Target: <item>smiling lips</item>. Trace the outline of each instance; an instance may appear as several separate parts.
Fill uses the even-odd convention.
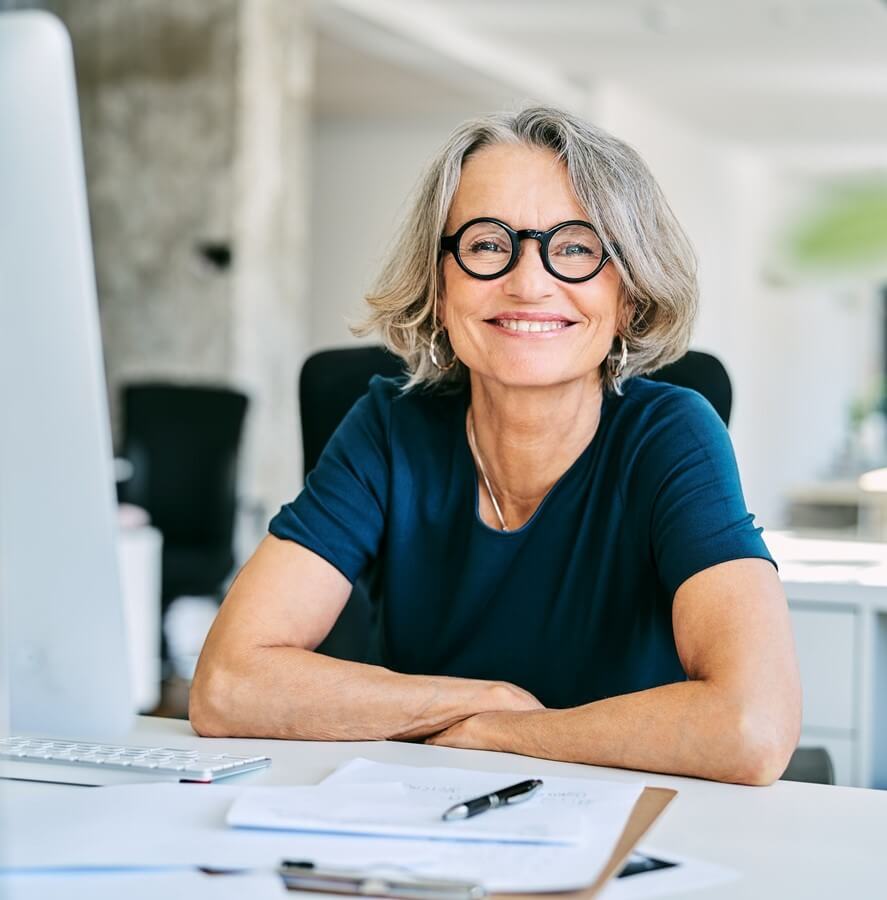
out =
[[[563,317],[546,315],[524,315],[518,317],[513,315],[490,318],[486,322],[515,334],[527,334],[548,333],[562,331],[575,323]]]

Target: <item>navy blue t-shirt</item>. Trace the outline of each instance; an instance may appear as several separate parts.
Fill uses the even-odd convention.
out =
[[[470,391],[402,391],[402,380],[375,378],[334,434],[301,494],[270,521],[271,534],[300,543],[328,561],[353,582],[368,571],[381,637],[381,663],[402,673],[450,675],[509,681],[527,689],[548,707],[564,708],[686,679],[676,651],[672,626],[672,601],[677,588],[693,574],[729,559],[756,557],[773,561],[744,503],[730,438],[712,406],[696,392],[642,378],[627,380],[623,396],[605,395],[598,430],[584,452],[560,478],[523,528],[506,533],[489,528],[478,516],[478,478],[464,428]]]

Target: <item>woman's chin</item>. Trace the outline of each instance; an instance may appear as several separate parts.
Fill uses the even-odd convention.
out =
[[[595,370],[575,370],[567,369],[562,366],[551,365],[547,366],[539,365],[528,366],[513,365],[511,366],[498,366],[483,372],[476,372],[482,379],[497,382],[504,386],[518,388],[538,388],[551,387],[584,380],[592,380],[596,374]]]

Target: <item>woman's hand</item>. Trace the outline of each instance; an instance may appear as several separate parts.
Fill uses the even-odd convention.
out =
[[[453,679],[453,686],[462,684],[468,693],[460,705],[463,711],[431,728],[426,725],[421,728],[395,735],[390,739],[411,741],[418,740],[430,743],[442,735],[449,734],[461,726],[481,716],[503,713],[519,713],[544,709],[540,701],[527,691],[509,682],[495,682],[477,681],[470,679]]]
[[[494,745],[497,732],[497,718],[501,727],[502,717],[520,715],[520,713],[496,712],[487,712],[471,716],[426,739],[424,743],[466,749],[486,749],[490,750],[499,749]]]
[[[492,688],[495,693],[495,704],[489,712],[503,711],[518,712],[545,709],[543,705],[534,695],[511,682],[494,682]]]
[[[511,689],[510,700],[514,705],[498,710],[480,713],[470,716],[427,738],[424,743],[467,749],[509,750],[508,734],[528,715],[546,709],[534,696],[516,686],[508,683],[500,685],[504,689]]]

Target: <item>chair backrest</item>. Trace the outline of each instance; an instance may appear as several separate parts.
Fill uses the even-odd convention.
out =
[[[327,442],[352,405],[366,392],[370,378],[377,374],[391,378],[404,372],[403,362],[380,346],[370,346],[321,351],[309,357],[304,363],[299,380],[299,393],[304,460],[304,471],[306,475],[314,468]],[[729,377],[722,363],[711,354],[691,350],[685,356],[651,375],[652,379],[694,389],[707,398],[727,426],[729,422],[732,402],[732,390]]]
[[[647,376],[651,379],[693,389],[702,395],[709,401],[725,424],[729,426],[732,404],[732,388],[730,378],[723,364],[714,356],[704,352],[691,350],[678,360]]]
[[[315,466],[330,437],[353,405],[367,390],[369,381],[374,374],[392,378],[404,372],[403,362],[380,346],[362,346],[321,351],[310,356],[303,365],[299,380],[299,402],[303,445],[304,475],[308,474]]]
[[[835,774],[833,765],[829,752],[823,747],[799,747],[794,752],[787,768],[780,780],[831,785],[835,785]]]
[[[243,394],[231,389],[158,383],[130,384],[123,389],[124,438],[123,454],[133,465],[133,477],[121,486],[121,499],[145,508],[168,544],[197,547],[211,545],[232,545],[235,515],[238,453],[248,399]]]

